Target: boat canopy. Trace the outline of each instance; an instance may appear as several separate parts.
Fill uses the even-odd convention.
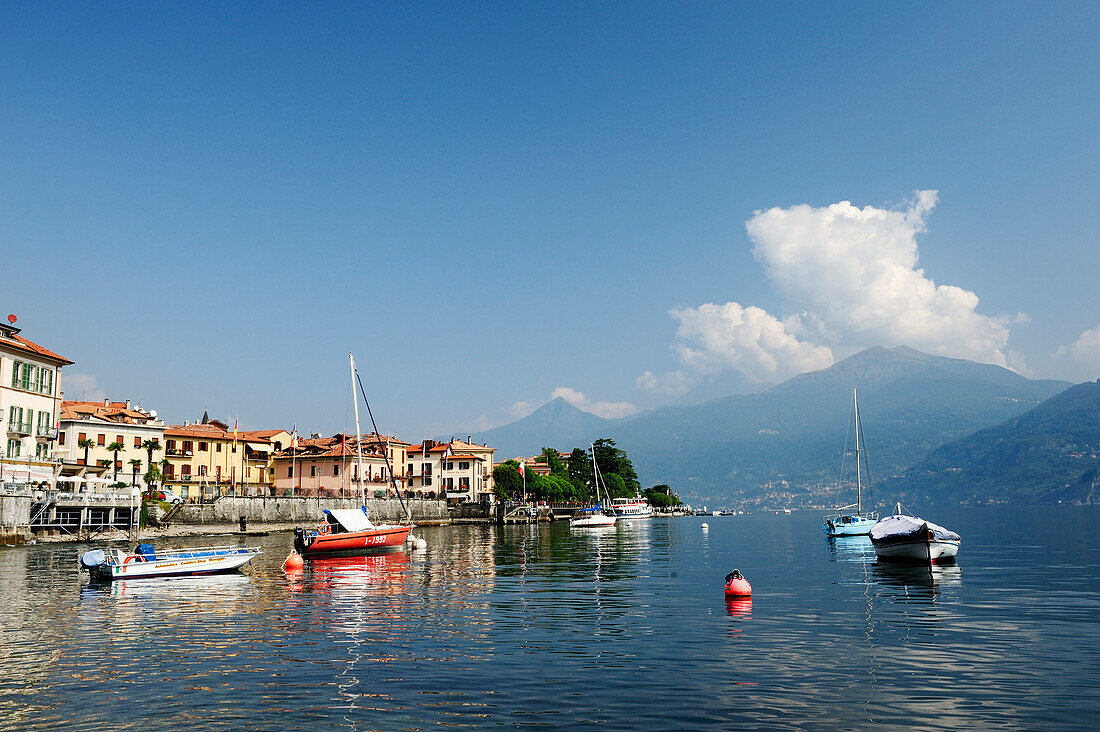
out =
[[[364,507],[360,509],[326,509],[324,512],[329,515],[342,525],[346,531],[350,532],[365,531],[374,527],[367,515]]]
[[[900,538],[920,535],[925,524],[931,532],[934,539],[940,541],[960,541],[961,537],[956,533],[931,522],[918,518],[902,514],[896,514],[882,518],[870,529],[870,537],[873,542],[891,538]]]

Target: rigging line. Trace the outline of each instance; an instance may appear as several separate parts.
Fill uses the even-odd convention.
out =
[[[405,503],[400,490],[397,486],[393,471],[390,462],[387,447],[382,447],[383,456],[391,483],[407,518],[411,521],[411,515],[408,508]],[[381,442],[381,436],[378,430],[357,369],[355,369],[355,377],[364,400],[372,425],[376,438]]]

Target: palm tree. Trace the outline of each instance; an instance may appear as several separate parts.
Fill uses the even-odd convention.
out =
[[[89,454],[89,448],[95,444],[92,439],[85,438],[78,441],[78,446],[84,449],[84,465],[88,466]]]
[[[118,472],[119,468],[118,457],[118,453],[125,450],[125,445],[121,442],[115,441],[106,446],[107,450],[113,453],[114,457],[113,464],[114,462],[114,479],[116,483],[118,480]]]
[[[142,463],[140,459],[135,458],[128,461],[132,469],[133,473],[133,479],[132,483],[135,487],[137,484],[137,479],[138,473],[141,467]]]
[[[153,451],[162,449],[158,440],[153,439],[151,440],[146,440],[141,444],[141,448],[146,450],[147,454],[147,463],[150,470],[153,465],[153,461],[152,457]]]
[[[171,462],[166,458],[159,461],[159,475],[161,482],[162,488],[167,480],[168,472],[168,468]]]

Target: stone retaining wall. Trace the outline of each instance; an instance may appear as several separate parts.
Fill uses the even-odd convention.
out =
[[[202,504],[185,504],[171,520],[172,525],[236,525],[243,515],[248,525],[284,525],[299,524],[307,527],[317,523],[324,509],[356,509],[365,504],[356,498],[276,497],[221,497],[212,503]],[[404,517],[400,502],[395,499],[366,499],[367,513],[375,523],[396,522]],[[445,501],[413,500],[407,502],[411,507],[413,521],[446,521],[450,517]]]

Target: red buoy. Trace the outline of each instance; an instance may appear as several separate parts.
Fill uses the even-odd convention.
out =
[[[295,551],[293,549],[286,559],[283,564],[283,569],[289,571],[302,569],[304,565],[304,561],[301,555],[300,555]]]
[[[724,591],[727,597],[746,597],[751,596],[752,592],[750,583],[742,576],[737,569],[727,575]]]

